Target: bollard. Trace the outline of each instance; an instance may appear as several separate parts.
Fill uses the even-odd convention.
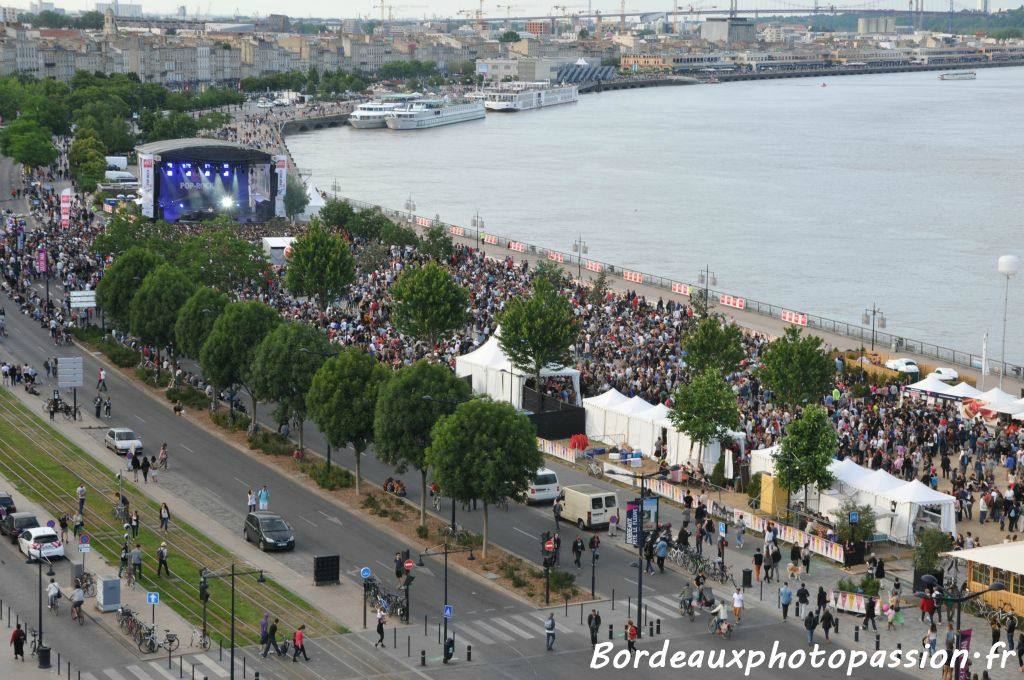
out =
[[[438,623],[438,644],[441,644],[441,623]]]
[[[244,656],[242,657],[243,665],[243,678],[247,678],[246,671],[246,657]]]
[[[223,661],[223,640],[222,638],[218,640],[219,648],[219,661]]]
[[[421,654],[420,665],[422,666],[426,666],[426,660],[425,651],[421,649]]]
[[[656,618],[656,633],[660,635],[661,633],[661,622],[660,618]]]
[[[428,617],[425,613],[424,618],[424,636],[427,636],[428,632]]]
[[[471,645],[467,645],[466,660],[467,662],[472,661],[472,647]]]
[[[875,636],[875,651],[879,651],[880,649],[880,634],[876,633]]]
[[[631,596],[628,596],[627,601],[627,618],[631,618],[632,617],[631,612]]]
[[[195,680],[195,666],[196,665],[192,664],[192,669],[191,674],[192,672],[191,679],[191,680]]]
[[[259,671],[255,671],[254,674],[254,680],[260,680],[260,673]]]
[[[613,625],[609,623],[608,628],[608,638],[609,640],[613,640]]]
[[[854,640],[855,642],[859,642],[859,638],[860,628],[859,626],[855,625],[854,630]]]
[[[567,597],[565,600],[565,616],[567,619],[568,615],[568,606],[569,602]]]
[[[411,636],[407,636],[407,658],[411,658]]]
[[[172,660],[171,651],[168,647],[168,670],[172,670]]]
[[[583,625],[583,603],[580,603],[580,625]]]
[[[58,653],[58,660],[57,665],[58,671],[59,673],[59,669],[62,665],[61,660],[61,655],[59,651]]]
[[[654,622],[650,620],[649,625],[649,637],[654,637]]]
[[[645,604],[644,607],[643,617],[643,621],[646,622],[648,621],[648,605]],[[639,617],[639,613],[638,611],[638,615]]]
[[[615,590],[613,587],[612,591],[611,606],[612,611],[614,611],[615,607]]]

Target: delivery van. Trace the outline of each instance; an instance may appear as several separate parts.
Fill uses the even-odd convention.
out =
[[[537,471],[527,491],[525,500],[527,504],[543,502],[550,502],[559,497],[561,490],[556,471],[546,468],[542,468]]]
[[[609,518],[613,516],[618,517],[619,506],[616,492],[605,490],[591,484],[570,485],[563,488],[563,499],[561,503],[561,519],[576,524],[579,529],[601,528],[609,525]]]

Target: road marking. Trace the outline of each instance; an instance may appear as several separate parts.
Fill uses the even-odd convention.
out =
[[[113,680],[126,680],[125,677],[113,669],[106,669],[102,671],[99,671],[103,673]]]
[[[231,674],[219,666],[211,659],[204,654],[196,654],[194,658],[199,661],[202,666],[206,668],[215,675],[222,678],[227,677]]]
[[[141,680],[152,680],[151,676],[150,676],[142,669],[137,666],[134,665],[125,667],[125,670]]]
[[[484,610],[486,612],[491,612],[496,610],[493,608],[489,608]]]
[[[535,637],[527,631],[503,619],[493,619],[492,622],[497,625],[500,625],[520,636],[529,639]]]
[[[377,564],[378,564],[386,570],[389,569],[393,569],[393,565],[390,566],[378,560],[375,560]]]
[[[673,618],[678,614],[678,610],[673,611],[662,605],[657,603],[650,599],[644,599],[644,606],[655,612],[660,614],[664,618]]]
[[[87,672],[83,672],[81,675],[81,680],[97,680],[97,678],[91,673]]]
[[[192,453],[195,453],[195,451],[188,447],[189,446],[181,445],[182,448]]]
[[[165,678],[168,680],[177,680],[177,677],[165,668],[163,666],[161,662],[152,662],[147,665],[152,671]]]
[[[481,644],[494,644],[494,641],[489,638],[485,635],[474,629],[471,633],[467,633],[462,630],[456,630],[454,626],[450,626],[453,633],[469,639],[471,641]]]
[[[306,522],[312,526],[316,527],[317,526],[315,523],[308,519],[303,516],[299,515],[299,518]]]
[[[482,629],[490,635],[492,635],[505,642],[510,642],[516,639],[511,636],[494,627],[487,624],[479,620],[473,623],[478,629]]]
[[[515,616],[509,617],[524,626],[530,630],[534,630],[538,627],[542,626],[543,620],[539,618],[534,619],[527,615],[517,615]]]
[[[517,527],[513,527],[514,530],[531,538],[532,539],[538,539],[539,537],[532,534],[521,529]]]
[[[234,477],[234,479],[244,486],[248,486],[248,484],[244,481],[236,477]]]
[[[327,514],[322,511],[318,511],[326,520],[335,524],[339,526],[343,525],[342,521],[338,518]]]
[[[134,417],[138,419],[140,421],[144,423],[146,422],[145,420],[140,417],[136,415]]]
[[[629,579],[623,579],[624,581],[633,585],[637,585],[637,582],[633,580]],[[645,584],[643,587],[644,588],[648,590],[654,591],[655,589]]]

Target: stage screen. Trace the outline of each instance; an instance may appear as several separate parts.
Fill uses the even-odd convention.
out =
[[[204,220],[219,214],[229,214],[236,218],[243,218],[250,213],[249,176],[249,163],[218,163],[181,161],[183,162],[161,162],[157,171],[158,179],[157,203],[164,220],[171,222]]]

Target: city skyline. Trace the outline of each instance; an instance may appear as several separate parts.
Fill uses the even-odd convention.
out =
[[[263,16],[275,13],[284,13],[293,18],[380,18],[380,5],[370,0],[344,3],[344,8],[329,0],[306,0],[290,3],[286,10],[271,0],[254,0],[249,3],[215,7],[211,4],[185,0],[173,0],[145,1],[133,0],[133,4],[142,4],[144,13],[172,14],[181,5],[185,5],[188,16],[230,16],[237,10],[242,14]],[[480,3],[468,0],[435,0],[427,5],[402,4],[399,0],[391,6],[393,18],[399,19],[465,16],[466,12],[476,12]],[[613,16],[620,11],[620,4],[611,0],[592,0],[588,5],[585,1],[565,8],[568,13],[600,10],[605,16]],[[559,14],[550,3],[521,0],[511,9],[514,16]],[[672,10],[672,0],[644,0],[625,3],[627,12],[654,12]],[[95,8],[96,0],[70,0],[66,2],[54,2],[56,6],[71,12],[89,11]],[[488,0],[484,6],[484,16],[495,19],[505,16],[507,4]],[[718,8],[724,4],[708,2],[695,3],[679,0],[679,8]],[[756,6],[772,8],[772,0],[741,0],[739,6],[743,8]],[[939,0],[925,0],[925,9],[938,10],[948,8],[948,4]],[[1021,5],[1011,2],[991,2],[990,11],[1015,8]],[[955,0],[957,9],[974,9],[977,3],[972,0]],[[28,10],[29,2],[18,2],[6,5]],[[896,3],[897,15],[904,10],[902,3]],[[835,3],[839,8],[851,1]],[[815,4],[810,0],[806,1],[808,8]]]

